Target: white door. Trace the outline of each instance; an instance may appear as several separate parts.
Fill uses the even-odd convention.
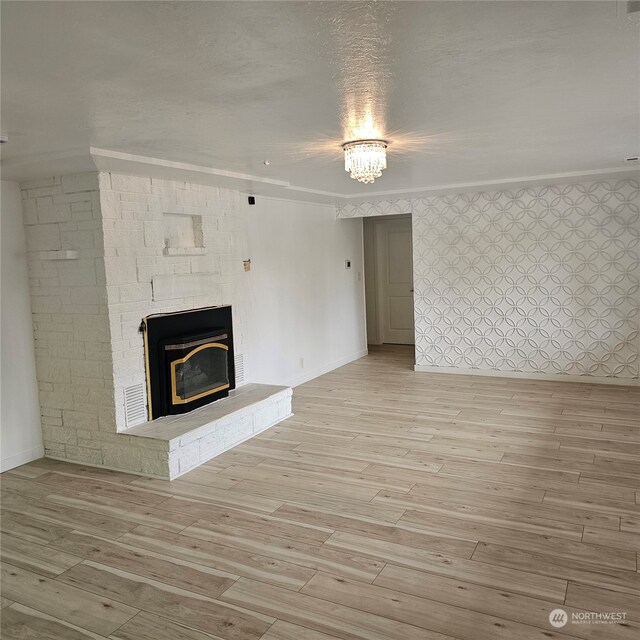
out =
[[[414,344],[414,321],[412,239],[411,218],[403,218],[396,220],[380,221],[376,229],[378,263],[378,296],[381,339],[383,343],[402,344]]]

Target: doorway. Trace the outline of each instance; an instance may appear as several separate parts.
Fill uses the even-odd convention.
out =
[[[368,343],[373,345],[388,344],[398,344],[413,345],[415,341],[414,325],[413,274],[412,243],[412,225],[410,215],[386,216],[363,219],[366,311]]]

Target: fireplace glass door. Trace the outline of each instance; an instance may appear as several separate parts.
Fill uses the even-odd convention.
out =
[[[185,357],[171,362],[171,371],[172,403],[177,404],[184,404],[217,392],[229,388],[227,357],[228,347],[220,343],[209,343],[196,347]]]
[[[230,388],[229,365],[229,348],[227,333],[215,332],[186,336],[164,342],[163,346],[167,365],[167,389],[170,402],[169,413],[181,413],[201,404],[206,399],[213,399],[226,396]]]

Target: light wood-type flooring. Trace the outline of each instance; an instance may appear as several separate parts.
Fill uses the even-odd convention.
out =
[[[332,638],[371,640],[511,640],[576,638],[610,640],[640,638],[640,458],[639,389],[627,387],[412,372],[411,348],[376,348],[371,355],[294,389],[295,416],[172,483],[49,460],[34,462],[2,475],[2,639],[89,640],[328,640]],[[625,612],[626,624],[569,624],[556,630],[549,622],[549,613],[558,607],[568,612]]]

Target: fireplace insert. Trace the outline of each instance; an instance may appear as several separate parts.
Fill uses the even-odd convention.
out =
[[[231,307],[213,307],[193,311],[151,316],[144,319],[141,327],[144,333],[150,420],[161,416],[184,413],[225,396],[234,388],[234,369]]]

